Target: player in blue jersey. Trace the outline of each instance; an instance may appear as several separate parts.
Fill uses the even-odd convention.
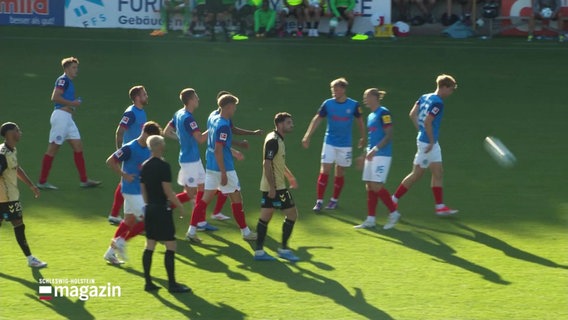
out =
[[[74,151],[74,161],[80,176],[80,186],[86,188],[98,186],[102,182],[88,179],[86,171],[83,153],[83,148],[79,131],[72,117],[77,107],[81,106],[81,99],[75,97],[75,88],[72,80],[78,75],[78,68],[79,60],[73,56],[62,60],[61,64],[65,73],[57,78],[51,99],[54,103],[55,108],[50,118],[51,128],[49,138],[49,144],[46,152],[43,158],[41,172],[38,184],[39,189],[59,189],[46,181],[48,176],[55,156],[62,144],[67,140]]]
[[[345,78],[340,78],[333,80],[330,84],[331,88],[332,98],[325,100],[312,120],[301,142],[305,148],[309,147],[311,136],[324,118],[327,118],[327,124],[321,158],[321,163],[320,172],[317,183],[317,199],[313,210],[317,212],[321,211],[323,204],[323,199],[329,176],[332,166],[335,162],[335,169],[334,190],[333,195],[325,209],[329,209],[334,210],[337,206],[339,196],[344,184],[344,168],[351,166],[352,160],[352,123],[355,118],[360,131],[361,137],[358,143],[358,147],[361,148],[365,145],[365,126],[363,122],[361,109],[358,102],[346,96],[346,90],[348,83]]]
[[[440,126],[444,111],[444,106],[443,99],[449,97],[457,87],[456,81],[451,75],[441,74],[436,79],[437,87],[435,92],[422,95],[414,105],[409,115],[418,132],[417,139],[417,151],[413,163],[413,170],[402,181],[392,198],[395,203],[422,177],[426,169],[430,170],[432,175],[431,180],[431,186],[435,201],[436,214],[441,216],[452,215],[459,211],[450,208],[445,205],[443,201],[443,172],[441,148],[438,142]]]
[[[121,146],[139,137],[142,131],[143,126],[147,120],[147,116],[144,108],[148,102],[148,95],[144,87],[140,85],[132,87],[129,91],[129,95],[133,104],[126,108],[117,127],[115,135],[115,140],[116,150],[120,149]],[[120,213],[120,209],[123,205],[124,201],[121,191],[120,181],[114,193],[114,199],[108,221],[114,224],[118,224],[123,220],[119,217]]]
[[[203,198],[197,204],[193,211],[189,229],[186,238],[191,242],[200,243],[201,239],[196,235],[197,227],[197,223],[205,220],[206,211],[206,207],[218,190],[224,194],[228,194],[229,198],[231,199],[233,216],[240,228],[243,239],[253,241],[257,238],[256,233],[252,232],[246,224],[242,203],[242,197],[240,191],[240,185],[238,177],[234,167],[233,156],[231,148],[232,142],[232,137],[231,124],[230,120],[236,111],[239,100],[236,96],[229,94],[225,94],[218,98],[218,105],[221,109],[219,116],[212,119],[208,131],[206,158],[206,172]]]
[[[179,161],[180,167],[177,180],[178,184],[184,188],[184,192],[176,195],[181,204],[195,198],[195,203],[200,201],[204,193],[205,171],[201,159],[198,145],[207,141],[207,133],[202,133],[193,114],[199,105],[199,98],[195,90],[191,88],[187,88],[182,90],[179,97],[184,107],[177,111],[167,125],[165,130],[164,135],[178,140],[180,145]],[[205,221],[201,221],[197,224],[200,230],[214,231],[218,229]]]
[[[118,264],[123,263],[115,256],[115,248],[125,259],[125,242],[135,236],[141,233],[144,229],[144,210],[145,204],[142,196],[140,184],[140,172],[143,162],[150,158],[150,152],[146,142],[148,137],[161,134],[161,129],[159,125],[153,121],[149,121],[144,124],[142,132],[138,138],[127,143],[108,157],[106,161],[107,165],[121,177],[121,189],[124,199],[124,220],[120,222],[110,246],[104,256],[105,260],[112,264]]]
[[[364,93],[363,99],[365,104],[371,111],[367,118],[368,143],[367,150],[364,161],[363,179],[366,183],[368,214],[366,220],[361,224],[354,227],[357,228],[371,228],[375,227],[375,218],[378,199],[382,201],[389,210],[389,215],[388,222],[384,225],[383,229],[392,229],[400,217],[395,204],[392,201],[390,193],[384,188],[388,175],[392,158],[392,146],[393,124],[390,111],[386,107],[381,106],[381,102],[386,92],[375,88],[369,88]]]

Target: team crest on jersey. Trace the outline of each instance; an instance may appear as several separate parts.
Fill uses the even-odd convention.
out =
[[[194,121],[190,123],[190,126],[192,130],[195,130],[198,126],[196,122]]]
[[[346,109],[346,113],[349,114],[351,113],[351,109]]]
[[[383,115],[382,118],[382,120],[384,124],[388,124],[392,123],[392,120],[390,115]]]
[[[124,154],[123,150],[121,149],[117,150],[115,153],[115,157],[120,159]]]
[[[228,137],[227,133],[221,133],[220,136],[219,140],[220,139],[222,141],[226,141]]]
[[[435,115],[437,115],[439,113],[440,109],[437,107],[433,107],[431,113]]]
[[[64,87],[66,82],[65,79],[61,79],[59,80],[58,81],[57,86],[62,87],[63,85]]]
[[[128,124],[129,120],[130,120],[128,116],[123,116],[120,123],[123,124]]]
[[[274,152],[273,150],[269,150],[267,154],[267,158],[273,158],[274,156]]]

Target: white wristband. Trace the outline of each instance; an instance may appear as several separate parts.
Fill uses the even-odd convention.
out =
[[[379,149],[376,145],[370,150],[372,151],[376,152],[375,153],[379,151]]]

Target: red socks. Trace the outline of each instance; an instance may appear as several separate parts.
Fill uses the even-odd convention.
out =
[[[130,230],[130,227],[123,221],[121,221],[116,230],[114,236],[114,238],[123,237],[121,238],[126,238],[127,235]]]
[[[205,221],[207,204],[202,200],[201,200],[196,203],[196,205],[194,209],[193,208],[190,224],[192,226],[197,226],[197,222]]]
[[[115,188],[114,198],[112,206],[110,215],[114,217],[118,217],[120,214],[120,209],[122,206],[124,202],[124,200],[123,196],[121,192],[121,183],[118,183],[116,190]]]
[[[323,199],[326,187],[327,187],[328,179],[328,175],[323,173],[320,173],[318,177],[317,184],[317,199],[319,200]]]
[[[432,190],[434,197],[436,205],[443,204],[443,188],[441,187],[432,187]]]
[[[388,208],[389,212],[393,212],[396,211],[397,207],[396,206],[392,200],[390,193],[383,187],[377,193],[377,195],[385,205]]]
[[[137,235],[141,234],[144,231],[145,225],[143,221],[139,221],[133,226],[132,227],[124,239],[127,240],[131,239],[132,238]]]
[[[244,213],[242,205],[242,203],[233,203],[232,206],[232,212],[235,219],[235,220],[241,229],[245,228],[247,227]]]
[[[80,177],[80,181],[83,182],[87,182],[87,176],[84,158],[82,152],[74,152],[74,161],[78,171]]]
[[[218,191],[216,204],[214,209],[213,214],[217,214],[221,212],[224,205],[225,204],[228,197],[227,195],[220,192],[219,193]]]
[[[338,199],[344,184],[344,178],[343,176],[339,177],[336,176],[334,179],[334,186],[333,199]]]
[[[367,196],[368,216],[375,216],[376,214],[377,201],[378,199],[377,193],[376,193],[373,191],[369,190],[368,192],[367,190]]]
[[[394,195],[397,199],[399,199],[409,190],[402,184],[400,184],[396,191]]]
[[[39,181],[37,181],[41,184],[46,183],[54,158],[54,157],[44,154],[44,156],[42,160],[42,166]]]

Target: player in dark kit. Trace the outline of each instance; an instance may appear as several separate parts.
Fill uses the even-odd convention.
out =
[[[165,147],[164,137],[160,136],[150,136],[147,141],[152,157],[143,164],[140,176],[142,194],[145,202],[147,205],[145,209],[145,228],[147,240],[145,250],[142,257],[145,280],[145,290],[150,292],[160,289],[152,281],[150,274],[150,270],[152,262],[152,257],[157,241],[164,242],[167,250],[166,251],[164,260],[169,282],[169,291],[173,293],[189,292],[191,289],[184,285],[175,282],[174,259],[176,247],[175,234],[175,229],[172,212],[168,203],[168,200],[174,204],[180,210],[182,215],[184,215],[183,207],[173,191],[171,185],[172,178],[170,165],[162,159]]]

